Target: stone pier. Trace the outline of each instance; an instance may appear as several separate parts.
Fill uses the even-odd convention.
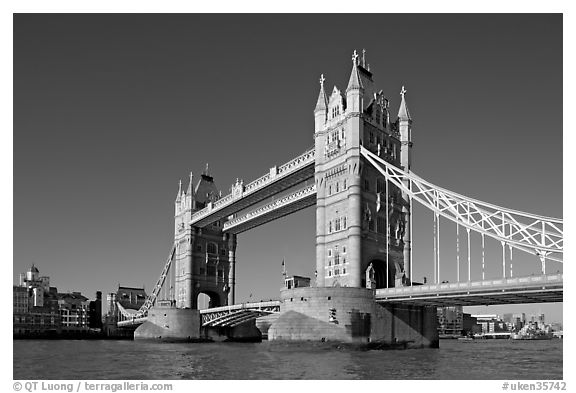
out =
[[[152,307],[148,313],[148,320],[141,325],[134,331],[134,340],[141,340],[146,339],[150,340],[173,341],[204,341],[201,332],[201,319],[199,310],[185,309],[181,309],[170,307]]]
[[[381,305],[375,302],[373,290],[361,288],[338,287],[306,288],[286,289],[281,291],[280,317],[268,328],[268,340],[297,341],[320,341],[365,344],[383,348],[438,348],[438,337],[436,325],[436,312],[434,307],[395,305],[391,304]]]

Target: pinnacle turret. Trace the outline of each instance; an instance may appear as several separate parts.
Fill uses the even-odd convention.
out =
[[[401,120],[411,120],[410,114],[406,103],[405,96],[406,92],[407,92],[404,87],[403,85],[400,94],[402,97],[400,106],[398,114],[398,118]]]
[[[315,109],[315,112],[325,110],[327,110],[327,103],[328,105],[327,99],[324,88],[324,83],[325,79],[323,74],[321,74],[320,81],[320,90],[317,102]]]
[[[355,49],[352,57],[353,65],[352,70],[349,81],[348,86],[346,90],[347,92],[350,90],[363,88],[360,75],[359,76],[358,65],[358,57],[359,57]]]
[[[191,196],[193,191],[193,174],[194,173],[190,172],[190,179],[188,187],[186,194],[189,196]]]
[[[177,195],[176,202],[180,202],[181,201],[182,193],[182,182],[180,179],[179,183],[179,187]]]

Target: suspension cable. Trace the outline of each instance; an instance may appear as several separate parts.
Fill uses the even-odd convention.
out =
[[[434,272],[434,283],[438,284],[437,273],[437,260],[436,262],[437,253],[436,246],[437,248],[436,233],[436,229],[437,225],[436,224],[437,216],[435,212],[433,212],[433,243],[434,241],[433,252]]]
[[[457,282],[461,281],[460,280],[460,258],[459,239],[459,225],[457,222],[456,227],[456,242],[457,270]]]
[[[385,186],[386,194],[386,224],[387,222],[386,229],[386,288],[389,288],[389,249],[390,229],[389,202],[389,195],[388,184],[388,180],[386,177],[386,188]]]

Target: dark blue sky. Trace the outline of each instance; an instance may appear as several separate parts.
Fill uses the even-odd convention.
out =
[[[382,14],[362,15],[245,15],[15,14],[14,23],[14,279],[33,262],[61,291],[78,290],[91,297],[96,290],[113,291],[118,284],[154,286],[173,240],[173,205],[180,177],[185,183],[190,169],[198,176],[208,161],[217,185],[225,194],[237,176],[249,181],[313,146],[313,110],[318,93],[320,73],[324,73],[328,90],[334,85],[345,91],[350,71],[352,50],[365,48],[378,87],[389,97],[394,114],[398,110],[400,86],[406,85],[408,105],[414,121],[414,172],[435,184],[490,203],[547,216],[562,217],[562,59],[562,15],[457,15]],[[276,298],[281,282],[281,260],[285,258],[289,273],[314,276],[314,210],[308,209],[238,236],[237,300]],[[432,275],[432,218],[423,210],[415,223],[415,278]],[[561,304],[508,307],[532,313],[542,310],[553,319],[562,318]],[[539,271],[537,259],[514,254],[515,273]],[[497,277],[501,263],[497,252],[487,271]],[[444,238],[447,260],[453,247],[448,235]],[[455,232],[449,225],[443,233]]]

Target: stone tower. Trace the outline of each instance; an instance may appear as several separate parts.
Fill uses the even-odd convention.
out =
[[[366,63],[365,50],[361,58],[353,51],[351,75],[344,95],[335,85],[327,97],[324,87],[324,75],[320,80],[320,91],[315,110],[315,135],[316,161],[315,178],[317,190],[316,225],[316,254],[317,286],[322,287],[338,286],[380,288],[397,286],[407,284],[410,250],[409,232],[407,227],[411,201],[399,189],[386,181],[382,175],[361,157],[360,149],[361,145],[396,166],[408,170],[410,166],[411,132],[412,121],[407,108],[403,88],[399,117],[395,122],[390,122],[389,101],[375,86],[373,75]]]
[[[208,165],[194,188],[193,183],[193,176],[191,172],[187,192],[183,191],[181,181],[175,203],[175,236],[176,250],[174,260],[174,297],[177,308],[197,309],[198,294],[203,293],[210,297],[210,308],[234,303],[234,260],[236,244],[235,235],[222,234],[222,223],[218,221],[202,228],[195,227],[190,224],[192,213],[204,208],[218,199],[219,193],[213,178],[209,175]]]

